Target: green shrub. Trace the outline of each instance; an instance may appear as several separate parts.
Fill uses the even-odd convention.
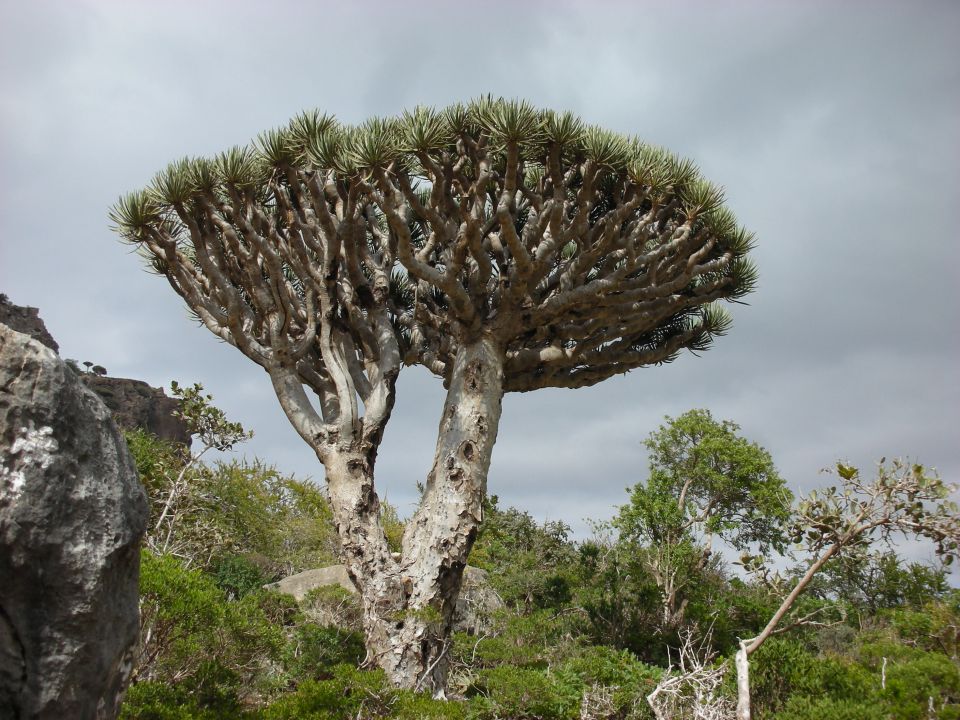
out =
[[[888,720],[892,717],[897,717],[898,720],[908,720],[902,716],[892,716],[886,713],[882,706],[874,702],[843,699],[839,700],[827,697],[813,698],[806,696],[794,696],[787,701],[783,709],[771,717],[771,720]]]
[[[406,690],[399,690],[394,692],[388,715],[392,720],[467,720],[470,709],[470,702],[434,700],[428,693],[417,693]],[[471,718],[477,719],[476,712]]]
[[[282,628],[270,622],[261,607],[262,592],[252,593],[232,603],[210,577],[196,570],[184,568],[179,559],[171,556],[156,556],[144,550],[141,563],[141,644],[133,679],[165,682],[189,689],[196,702],[224,703],[223,695],[232,693],[236,701],[261,690],[257,685],[270,683],[265,668],[270,661],[278,660],[283,642]]]
[[[645,664],[628,651],[602,646],[582,648],[580,653],[562,665],[562,669],[580,678],[583,684],[596,690],[603,690],[616,717],[639,719],[654,718],[645,698],[656,686],[663,672],[662,668]]]
[[[332,624],[353,631],[362,632],[362,621],[363,613],[361,601],[357,593],[352,593],[337,585],[319,587],[309,591],[300,603],[305,615],[311,620],[320,624],[328,625]]]
[[[459,663],[473,667],[493,667],[499,665],[545,668],[550,664],[559,662],[575,653],[580,642],[582,617],[574,614],[557,614],[548,610],[539,610],[526,615],[502,614],[496,619],[499,626],[497,634],[480,638],[464,635],[454,636],[454,656]]]
[[[330,678],[323,680],[307,680],[301,683],[293,693],[285,694],[264,710],[264,720],[350,720],[357,717],[370,718],[383,716],[389,709],[389,704],[393,691],[386,686],[383,671],[364,671],[348,665],[339,665],[331,668]]]
[[[933,706],[939,711],[936,717],[941,720],[960,717],[960,671],[955,662],[943,654],[921,652],[908,660],[899,660],[888,664],[886,672],[886,688],[880,692],[892,715],[905,720],[926,718],[929,699],[933,699]]]
[[[229,554],[214,560],[212,567],[212,575],[217,586],[225,592],[230,599],[240,598],[261,587],[274,579],[259,565],[246,556]]]
[[[147,681],[134,684],[128,689],[119,715],[120,720],[254,720],[255,715],[242,710],[232,698],[222,704],[204,705],[203,700],[192,695],[188,688],[155,681]]]
[[[365,657],[365,648],[363,636],[357,632],[353,632],[334,626],[325,626],[312,623],[304,623],[293,630],[292,635],[285,648],[284,664],[293,677],[300,679],[316,679],[329,674],[331,667],[339,664],[358,665]]]
[[[579,716],[581,698],[584,690],[584,684],[574,673],[562,671],[554,672],[506,666],[480,671],[475,689],[487,696],[498,717],[537,720],[571,720]]]

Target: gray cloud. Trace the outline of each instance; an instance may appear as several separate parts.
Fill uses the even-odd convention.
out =
[[[816,471],[841,456],[867,467],[882,455],[910,454],[957,479],[960,471],[955,429],[960,425],[958,257],[953,218],[960,193],[960,66],[954,45],[960,30],[960,10],[952,3],[733,3],[534,3],[524,4],[236,2],[164,3],[67,2],[19,3],[0,1],[0,182],[5,200],[0,222],[0,289],[18,303],[38,305],[66,356],[103,363],[111,372],[165,385],[172,379],[203,382],[224,409],[258,433],[248,448],[290,472],[321,479],[319,464],[286,422],[261,371],[191,322],[177,297],[109,232],[106,211],[119,194],[142,185],[167,162],[183,155],[216,152],[284,122],[303,107],[319,106],[352,123],[421,103],[441,105],[487,92],[525,97],[540,105],[576,110],[588,121],[639,135],[697,159],[707,176],[725,185],[732,208],[757,233],[761,286],[746,306],[734,306],[735,328],[710,351],[579,391],[548,391],[508,397],[491,473],[491,491],[541,518],[562,519],[584,533],[583,518],[607,518],[646,469],[640,440],[669,415],[700,406],[738,422],[747,436],[768,447],[795,489],[823,482]],[[417,368],[401,377],[398,404],[381,452],[378,481],[391,501],[408,511],[431,459],[443,391],[438,381]]]

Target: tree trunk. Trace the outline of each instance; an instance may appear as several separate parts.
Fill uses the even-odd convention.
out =
[[[737,703],[736,720],[750,720],[751,716],[749,679],[749,658],[746,642],[741,641],[740,646],[735,656],[735,664],[737,679]]]
[[[359,453],[344,453],[326,464],[331,503],[341,540],[345,564],[359,588],[363,602],[365,631],[369,656],[397,686],[443,694],[448,667],[452,617],[461,586],[463,572],[481,520],[488,470],[500,419],[503,388],[503,350],[495,340],[485,337],[461,347],[454,364],[440,425],[435,456],[419,508],[408,523],[403,538],[403,551],[398,562],[391,554],[379,520],[379,502],[373,487],[372,460]]]
[[[749,640],[740,640],[740,646],[735,657],[735,666],[737,674],[737,687],[738,699],[736,720],[751,720],[749,680],[749,657],[776,631],[777,627],[816,574],[837,551],[841,545],[835,543],[826,549],[807,570],[781,604],[760,634]]]

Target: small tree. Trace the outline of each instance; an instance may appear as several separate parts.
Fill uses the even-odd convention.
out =
[[[768,451],[738,435],[739,426],[729,421],[715,421],[708,410],[691,410],[675,419],[670,418],[644,442],[650,454],[650,477],[632,489],[629,503],[621,507],[614,524],[620,531],[622,540],[636,544],[662,595],[662,627],[675,628],[682,622],[688,602],[684,589],[702,575],[712,555],[714,537],[740,550],[756,544],[764,553],[771,548],[782,550],[788,539],[787,530],[793,496],[776,470]]]
[[[871,481],[862,479],[858,469],[839,463],[836,470],[841,479],[841,487],[832,486],[812,493],[798,504],[792,530],[794,542],[802,545],[809,558],[806,568],[794,583],[786,585],[782,602],[761,632],[755,637],[741,641],[735,659],[738,695],[737,720],[750,720],[749,658],[770,636],[805,622],[806,618],[789,617],[794,604],[815,577],[831,559],[861,552],[877,541],[888,543],[894,535],[925,538],[933,542],[937,552],[949,565],[957,555],[960,544],[960,517],[957,505],[948,498],[959,488],[943,483],[937,475],[928,474],[924,467],[895,460],[888,466],[881,460],[876,478]],[[742,558],[746,567],[767,576],[778,586],[780,578],[768,574],[762,557],[748,555]]]
[[[643,366],[668,362],[684,349],[702,350],[730,327],[729,317],[711,303],[741,297],[752,289],[757,274],[746,258],[752,240],[723,205],[723,192],[701,178],[693,164],[639,141],[584,124],[570,113],[537,110],[524,102],[485,99],[439,111],[426,108],[348,128],[317,112],[303,113],[284,128],[263,133],[252,147],[233,149],[215,158],[178,161],[159,174],[150,188],[121,198],[110,215],[123,237],[138,246],[207,328],[265,369],[289,421],[322,461],[346,564],[363,597],[368,647],[372,657],[398,685],[443,690],[450,622],[468,554],[476,536],[504,392],[553,387],[584,387]],[[406,526],[399,560],[393,556],[382,529],[373,473],[379,444],[393,406],[395,383],[401,364],[422,364],[442,379],[447,389],[434,460],[419,507]]]
[[[200,447],[192,451],[186,447],[171,446],[168,454],[179,457],[166,458],[165,462],[174,464],[176,474],[165,489],[156,519],[146,536],[145,543],[150,550],[158,554],[177,551],[178,547],[176,534],[179,526],[179,516],[187,509],[184,500],[189,497],[192,484],[202,457],[212,450],[228,450],[252,437],[252,432],[245,431],[241,424],[229,421],[224,412],[212,404],[212,395],[204,394],[202,385],[197,383],[190,387],[182,387],[175,381],[170,384],[173,396],[179,400],[179,406],[175,414],[185,423],[191,436],[198,438]],[[185,557],[188,565],[194,561],[193,555]]]

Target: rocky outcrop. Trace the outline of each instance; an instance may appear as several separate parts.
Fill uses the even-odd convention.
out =
[[[0,294],[0,323],[9,327],[21,333],[28,335],[53,351],[58,352],[59,346],[50,334],[43,321],[39,316],[39,311],[36,307],[19,306],[11,302],[5,294]]]
[[[162,439],[190,446],[190,433],[186,424],[174,414],[179,408],[179,401],[174,398],[167,397],[162,389],[152,387],[145,382],[139,380],[102,376],[91,373],[82,373],[82,379],[104,402],[112,412],[118,425],[126,429],[142,428]]]
[[[98,394],[113,414],[115,420],[120,427],[129,430],[141,428],[164,440],[190,445],[191,437],[187,425],[175,414],[180,405],[176,399],[167,397],[162,389],[153,387],[142,381],[133,379],[109,377],[92,372],[84,372],[76,364],[74,368],[88,386]],[[29,336],[55,352],[59,352],[59,346],[48,331],[37,308],[13,304],[6,295],[0,293],[0,323]],[[92,370],[105,372],[102,367],[96,366]]]
[[[453,632],[465,632],[471,634],[479,634],[491,628],[491,620],[494,612],[504,607],[503,601],[490,585],[485,571],[468,565],[464,571],[463,583],[454,613],[453,622]],[[308,570],[263,587],[291,595],[301,603],[313,589],[338,586],[352,593],[357,593],[357,588],[353,583],[344,565],[334,565],[328,567]]]
[[[116,718],[139,628],[138,605],[139,544],[146,526],[148,505],[127,448],[105,405],[51,349],[0,324],[0,604],[0,717],[28,720]]]

